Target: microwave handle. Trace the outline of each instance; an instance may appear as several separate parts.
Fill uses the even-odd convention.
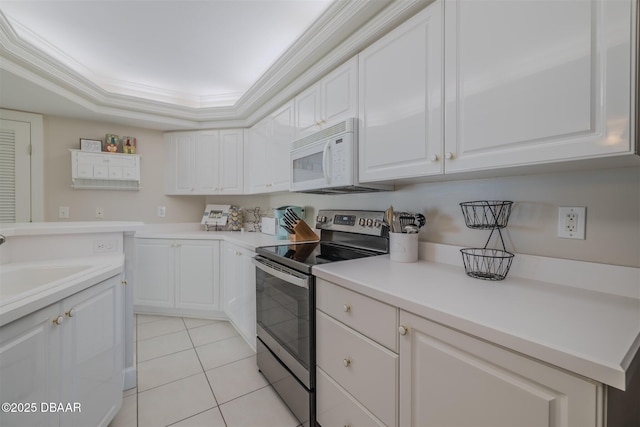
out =
[[[328,162],[327,160],[330,148],[332,142],[330,139],[325,145],[323,152],[322,164],[324,176],[327,183],[328,184],[330,184],[331,176],[328,172]]]

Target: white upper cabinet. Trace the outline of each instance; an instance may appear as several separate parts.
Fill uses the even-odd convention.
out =
[[[443,173],[443,166],[440,160],[443,140],[442,91],[443,42],[442,37],[443,6],[442,1],[437,1],[363,51],[359,55],[359,177],[361,182],[379,181],[417,177]]]
[[[247,151],[247,161],[248,193],[265,193],[279,191],[287,191],[289,187],[289,161],[290,145],[293,139],[293,100],[283,106],[267,117],[253,126],[248,132]]]
[[[182,132],[170,133],[165,134],[165,143],[167,154],[167,169],[165,194],[243,194],[243,129],[235,130]]]
[[[451,172],[486,169],[624,154],[632,151],[632,62],[632,0],[600,1],[552,1],[524,0],[515,2],[447,0],[445,8],[445,84],[446,102],[445,151],[451,159],[446,161],[445,170]]]
[[[244,130],[223,130],[219,132],[219,156],[217,164],[219,170],[218,179],[218,185],[215,194],[243,194],[243,173],[244,153],[243,148],[244,134]],[[216,164],[211,165],[215,168]]]
[[[298,139],[351,117],[357,117],[358,99],[358,66],[357,57],[354,57],[309,88],[295,97],[295,138]]]

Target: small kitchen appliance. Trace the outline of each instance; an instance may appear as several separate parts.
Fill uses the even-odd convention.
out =
[[[315,242],[284,244],[257,248],[254,262],[256,269],[257,364],[261,372],[304,426],[315,426],[315,279],[312,268],[317,265],[379,255],[388,253],[388,229],[384,224],[384,211],[346,210],[319,210],[316,220],[316,228],[320,230],[320,240]]]

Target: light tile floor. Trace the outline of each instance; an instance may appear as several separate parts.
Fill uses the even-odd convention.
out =
[[[296,427],[299,423],[257,370],[254,353],[229,322],[173,317],[137,315],[135,336],[137,353],[137,388],[124,392],[123,407],[108,427],[261,427]]]

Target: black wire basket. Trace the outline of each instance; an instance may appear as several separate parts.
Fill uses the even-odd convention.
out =
[[[485,280],[497,281],[505,279],[511,266],[514,255],[506,250],[501,230],[507,226],[513,202],[509,201],[473,201],[460,203],[467,228],[486,230],[492,230],[483,248],[465,248],[460,250],[467,275],[474,278]],[[503,249],[491,249],[487,247],[496,229],[497,229]]]
[[[504,280],[511,266],[514,254],[503,250],[482,248],[466,248],[459,250],[461,251],[466,274],[471,277],[484,280],[497,281]]]
[[[474,201],[470,202],[465,202],[460,204],[467,228],[476,229],[486,229],[486,230],[506,227],[511,213],[511,209],[513,202],[509,201]]]

